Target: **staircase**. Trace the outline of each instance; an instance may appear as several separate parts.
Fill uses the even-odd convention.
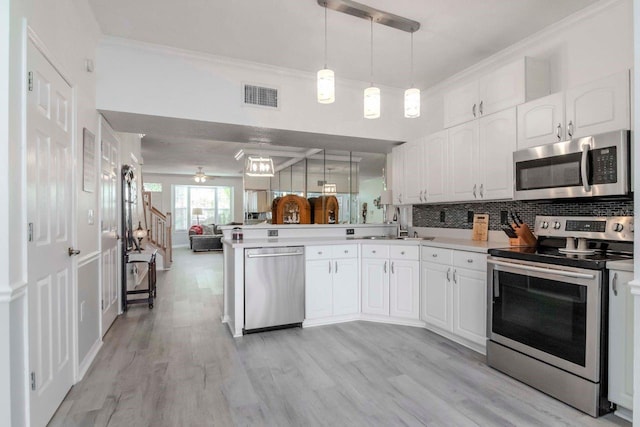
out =
[[[151,196],[151,192],[143,192],[143,205],[145,224],[145,228],[147,231],[147,236],[146,241],[157,248],[159,253],[162,257],[164,269],[170,269],[172,261],[172,221],[170,212],[164,214],[152,205]]]

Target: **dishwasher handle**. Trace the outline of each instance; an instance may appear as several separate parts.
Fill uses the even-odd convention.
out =
[[[281,252],[283,253],[279,253],[257,254],[247,254],[247,258],[261,258],[274,257],[295,256],[300,256],[305,255],[301,252]]]

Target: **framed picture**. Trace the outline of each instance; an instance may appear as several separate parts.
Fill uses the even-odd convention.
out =
[[[83,191],[88,192],[94,192],[96,183],[95,153],[95,136],[87,129],[83,127]]]

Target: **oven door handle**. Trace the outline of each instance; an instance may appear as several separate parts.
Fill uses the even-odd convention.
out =
[[[573,272],[574,271],[566,271],[526,265],[521,264],[517,264],[495,260],[490,260],[489,262],[495,265],[507,267],[517,268],[525,271],[545,273],[550,274],[567,277],[585,279],[594,279],[596,276],[593,274]]]
[[[589,179],[588,175],[588,152],[590,151],[591,147],[589,143],[586,142],[582,144],[581,169],[581,175],[583,183],[583,187],[586,192],[591,192],[591,186],[588,180]]]

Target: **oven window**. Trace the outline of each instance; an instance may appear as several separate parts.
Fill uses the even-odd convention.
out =
[[[516,165],[516,190],[529,190],[560,187],[582,186],[581,169],[581,153],[573,153],[564,155],[519,162]]]
[[[587,307],[587,287],[579,285],[499,271],[494,273],[499,275],[499,293],[493,297],[492,332],[585,367]]]

